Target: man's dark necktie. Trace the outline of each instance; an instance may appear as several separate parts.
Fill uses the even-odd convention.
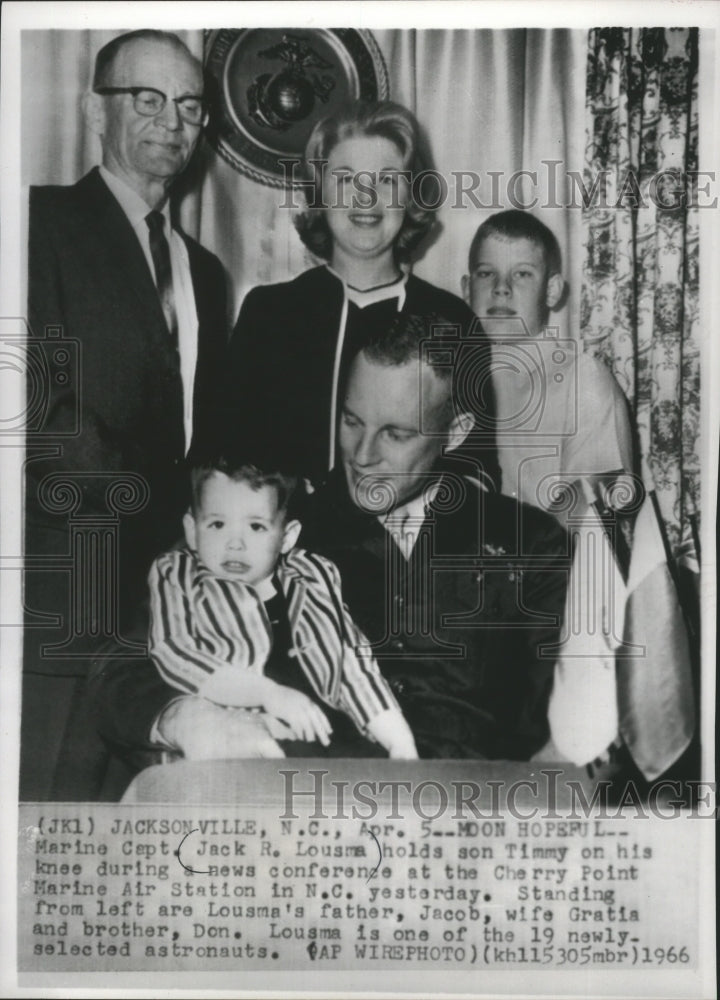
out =
[[[178,347],[178,327],[173,288],[169,245],[164,232],[165,217],[160,211],[151,211],[146,217],[149,233],[150,248],[155,270],[155,276],[158,293],[168,329],[174,346]]]

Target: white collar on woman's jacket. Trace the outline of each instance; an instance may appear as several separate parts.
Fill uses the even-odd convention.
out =
[[[345,297],[360,308],[364,308],[370,305],[395,298],[398,299],[398,311],[402,310],[406,298],[409,273],[405,272],[395,281],[365,290],[355,288],[339,275],[328,263],[326,269],[342,283]]]

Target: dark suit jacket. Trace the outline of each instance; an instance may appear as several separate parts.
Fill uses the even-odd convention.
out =
[[[293,280],[251,289],[244,301],[231,339],[228,396],[230,410],[228,425],[234,435],[240,434],[282,463],[315,480],[322,480],[328,471],[330,415],[333,374],[343,301],[343,283],[324,265],[304,272]],[[456,332],[456,340],[468,341],[470,361],[486,384],[481,392],[487,433],[475,435],[479,447],[465,449],[468,456],[478,455],[489,474],[496,475],[491,385],[487,379],[486,340],[471,309],[456,296],[410,274],[403,311],[407,314],[441,316]],[[475,379],[466,367],[461,377],[466,389]],[[477,407],[476,392],[470,392]]]
[[[48,473],[132,472],[144,477],[150,489],[149,503],[140,514],[127,516],[120,528],[128,533],[123,552],[136,551],[143,564],[177,538],[187,497],[182,468],[184,453],[181,385],[177,355],[170,342],[154,283],[139,243],[122,209],[95,169],[72,187],[31,188],[29,243],[29,320],[32,338],[42,341],[48,328],[59,327],[66,338],[79,340],[76,371],[72,351],[65,384],[54,382],[56,345],[47,346],[51,385],[48,410],[39,430],[45,435],[56,435],[63,452],[55,458],[35,457],[32,434],[28,434],[27,501],[29,522],[61,533],[50,552],[60,554],[67,515],[52,517],[37,500],[37,485]],[[226,333],[226,293],[223,269],[216,257],[186,236],[198,318],[198,352],[194,396],[195,440],[213,436],[220,418],[218,394],[225,369]],[[105,513],[105,481],[82,480],[84,511]],[[44,554],[31,530],[27,543],[39,555]],[[69,434],[78,418],[77,434]]]
[[[96,168],[73,186],[33,188],[30,194],[28,281],[30,356],[47,360],[47,378],[36,378],[37,365],[28,366],[28,398],[41,401],[27,434],[25,554],[38,560],[34,569],[30,562],[25,576],[26,636],[24,666],[28,680],[24,696],[21,777],[23,797],[92,797],[90,783],[81,781],[48,792],[48,778],[38,776],[59,757],[67,761],[58,768],[66,773],[95,755],[83,742],[81,731],[93,727],[86,713],[77,709],[79,687],[75,680],[86,672],[90,660],[43,653],[41,646],[60,643],[68,633],[73,581],[66,573],[49,568],[53,559],[67,560],[70,554],[69,512],[53,512],[38,492],[42,480],[52,473],[70,474],[79,490],[80,507],[72,513],[91,517],[112,514],[107,505],[108,474],[131,473],[143,479],[150,493],[143,509],[119,518],[118,576],[113,588],[122,634],[127,634],[130,616],[144,593],[146,574],[153,558],[178,538],[187,503],[181,381],[178,356],[169,338],[153,278],[132,227]],[[222,417],[219,392],[226,367],[227,333],[225,276],[218,258],[185,236],[198,316],[198,350],[194,394],[194,442],[215,436]],[[88,632],[84,656],[102,641],[108,601],[95,610],[87,599],[87,581],[83,581],[82,632]],[[61,615],[61,626],[37,629],[32,611]],[[75,690],[58,695],[57,681],[65,675]],[[54,677],[54,695],[38,675]]]

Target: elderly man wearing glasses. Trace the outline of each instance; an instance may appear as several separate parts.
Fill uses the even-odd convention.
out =
[[[226,344],[226,293],[224,273],[219,260],[180,230],[170,216],[169,189],[191,159],[207,119],[201,65],[176,35],[146,29],[117,36],[97,53],[92,89],[82,101],[87,126],[101,139],[102,163],[73,186],[30,189],[28,305],[31,338],[53,347],[41,449],[28,433],[26,488],[25,669],[20,797],[30,799],[94,797],[99,745],[78,703],[89,658],[104,641],[124,634],[129,612],[141,596],[151,560],[179,536],[186,502],[182,461],[191,444],[211,437],[220,414],[217,401]],[[89,552],[81,565],[71,519],[112,519],[124,505],[136,510],[120,520],[117,552]],[[72,490],[78,501],[71,512],[57,501],[58,489]],[[97,565],[106,580],[93,580]],[[72,348],[65,351],[57,338],[66,339]],[[113,485],[124,494],[112,500]]]

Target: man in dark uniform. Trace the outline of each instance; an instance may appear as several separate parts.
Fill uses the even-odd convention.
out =
[[[330,557],[341,571],[345,597],[355,619],[367,636],[411,727],[421,757],[471,757],[524,760],[540,749],[548,738],[546,711],[563,608],[568,564],[567,538],[550,516],[483,488],[472,478],[473,464],[453,457],[472,431],[474,416],[452,404],[452,368],[445,353],[435,348],[427,318],[410,316],[358,353],[350,371],[338,432],[342,466],[315,499],[313,522],[307,526],[302,543]]]

